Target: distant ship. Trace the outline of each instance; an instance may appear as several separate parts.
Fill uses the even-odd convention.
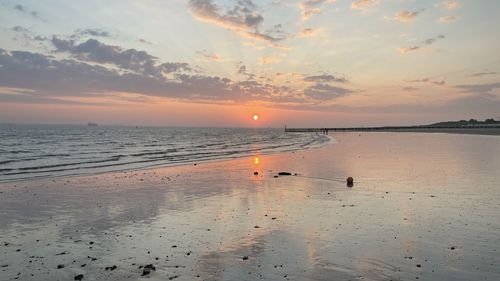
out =
[[[94,126],[92,127],[99,126],[97,125],[99,124],[90,122],[89,121],[88,126]]]

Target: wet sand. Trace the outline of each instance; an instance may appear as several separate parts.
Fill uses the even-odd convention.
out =
[[[0,185],[0,280],[72,280],[81,273],[84,280],[415,280],[500,280],[500,137],[444,134],[398,133],[335,133],[335,143],[316,149],[184,166],[112,173],[90,176],[66,177],[4,184]],[[346,176],[353,176],[355,182],[352,188],[345,187]],[[295,176],[275,176],[280,170],[299,174]],[[150,264],[156,268],[145,275],[144,266]]]

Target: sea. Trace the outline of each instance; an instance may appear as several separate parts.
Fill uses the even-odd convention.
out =
[[[330,141],[329,137],[322,134],[300,133],[286,133],[283,129],[269,128],[190,128],[118,126],[72,125],[36,125],[0,124],[0,182],[4,182],[46,177],[90,174],[150,167],[176,165],[221,159],[226,159],[258,154],[265,154],[288,151],[293,151],[322,145]]]

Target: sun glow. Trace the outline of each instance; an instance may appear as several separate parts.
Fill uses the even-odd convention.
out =
[[[257,114],[254,114],[252,117],[253,120],[256,121],[260,118],[259,117]]]

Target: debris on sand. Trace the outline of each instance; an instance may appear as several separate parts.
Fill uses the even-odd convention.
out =
[[[347,184],[348,187],[352,187],[354,182],[353,183],[353,179],[352,177],[348,177],[346,180]]]
[[[104,268],[106,269],[104,270],[109,271],[107,270],[112,271],[118,268],[117,267],[116,265],[112,265],[114,266],[108,266]]]
[[[149,275],[152,272],[150,271],[154,271],[156,270],[155,266],[152,265],[154,264],[148,264],[143,267],[143,272],[141,276]],[[142,267],[141,265],[140,269]]]

